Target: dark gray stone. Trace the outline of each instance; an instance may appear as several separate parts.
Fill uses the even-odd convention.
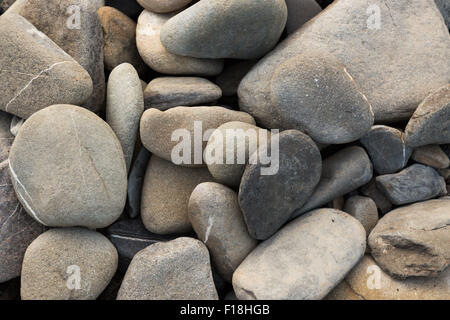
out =
[[[320,5],[314,0],[286,0],[286,4],[288,9],[288,16],[286,26],[288,35],[289,34],[293,33],[298,29],[304,24],[310,20],[322,11]]]
[[[142,145],[131,168],[130,173],[128,178],[127,197],[127,211],[131,219],[140,216],[141,206],[141,197],[144,179],[147,166],[151,156],[151,153]]]
[[[396,205],[402,205],[430,199],[446,193],[445,179],[439,175],[437,171],[430,167],[419,164],[415,164],[396,174],[378,176],[376,179],[378,189],[388,198],[390,202]]]

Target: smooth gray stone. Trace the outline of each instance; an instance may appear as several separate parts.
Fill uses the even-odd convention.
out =
[[[267,0],[263,1],[257,0],[202,0],[172,17],[161,29],[161,41],[164,47],[170,52],[178,55],[199,58],[205,58],[218,59],[223,58],[246,59],[255,59],[261,57],[272,49],[278,41],[284,29],[287,18],[287,8],[284,0]]]
[[[444,169],[449,167],[450,163],[449,157],[447,155],[441,148],[439,145],[428,145],[426,146],[419,147],[414,150],[412,157],[413,160],[419,163],[430,166],[437,169]]]
[[[304,206],[299,208],[292,214],[291,218],[294,218],[306,212],[324,205],[331,201],[356,189],[367,183],[372,179],[373,173],[372,164],[367,154],[363,148],[354,146],[343,149],[323,161],[322,168],[322,174],[321,179],[314,192]]]
[[[413,149],[405,145],[404,133],[397,129],[382,125],[377,125],[372,127],[370,131],[364,136],[360,140],[367,151],[370,157],[374,167],[374,170],[379,174],[388,174],[397,172],[405,167],[412,153]]]
[[[438,172],[432,168],[421,164],[415,164],[396,174],[384,175],[376,177],[377,188],[395,205],[402,205],[430,199],[446,193],[446,187],[444,178],[440,176]]]
[[[141,211],[141,198],[143,185],[145,174],[149,160],[150,160],[151,154],[144,146],[141,146],[137,156],[131,168],[128,180],[127,194],[128,212],[130,218],[135,218],[139,216]]]
[[[285,0],[288,10],[288,16],[286,25],[287,33],[292,34],[304,24],[310,20],[322,11],[322,9],[318,3],[314,0]]]
[[[347,199],[344,206],[343,211],[351,215],[357,219],[363,226],[368,236],[372,230],[378,222],[378,210],[376,204],[370,197],[357,196],[353,196]]]

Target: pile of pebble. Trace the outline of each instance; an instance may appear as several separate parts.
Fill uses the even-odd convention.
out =
[[[446,0],[264,0],[122,0],[0,0],[0,225],[0,299],[446,299],[450,299],[450,41],[449,29],[450,3]],[[268,136],[268,141],[259,140],[254,151],[245,139],[229,141],[232,149],[244,148],[245,162],[206,163],[202,157],[228,129],[256,129]],[[183,149],[183,158],[201,160],[190,163],[174,161],[173,153],[178,144],[173,133],[181,129],[193,136],[210,132],[210,136]],[[273,151],[277,142],[278,166],[275,174],[260,174],[268,165],[257,159],[258,154]]]

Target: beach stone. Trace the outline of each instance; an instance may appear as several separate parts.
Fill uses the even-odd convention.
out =
[[[304,24],[310,20],[322,11],[322,9],[318,3],[314,0],[285,0],[287,6],[288,12],[288,16],[286,25],[287,33],[292,34]]]
[[[346,277],[326,298],[328,300],[450,300],[450,292],[448,289],[448,284],[450,280],[450,269],[445,270],[439,277],[421,278],[411,278],[399,280],[392,277],[381,269],[376,263],[370,255],[366,255],[352,270]]]
[[[158,13],[167,13],[179,10],[188,5],[192,0],[137,0],[138,3],[147,10]]]
[[[154,244],[136,254],[132,261],[123,281],[117,297],[118,300],[218,300],[217,292],[212,278],[209,253],[205,245],[199,241],[192,238],[183,237],[169,242]]]
[[[25,120],[25,119],[20,118],[16,116],[13,116],[11,120],[10,129],[11,134],[15,137],[18,133]]]
[[[250,254],[238,268],[233,275],[233,288],[239,300],[283,300],[287,299],[296,300],[315,300],[324,298],[344,277],[356,264],[363,256],[366,245],[366,235],[364,229],[358,221],[344,212],[332,209],[319,209],[311,212],[289,223],[269,239],[263,242],[254,250]]]
[[[353,196],[348,198],[344,206],[343,211],[351,215],[357,219],[363,226],[365,230],[368,236],[372,230],[378,222],[378,212],[377,207],[375,203],[372,199],[368,197],[358,196]]]
[[[45,232],[33,241],[26,251],[22,268],[21,281],[21,300],[95,300],[107,286],[117,269],[118,258],[117,251],[108,239],[99,233],[81,228],[56,228]],[[76,280],[79,275],[79,282]]]
[[[360,189],[361,194],[362,194],[370,198],[375,202],[377,207],[380,211],[382,214],[386,214],[388,212],[392,209],[392,203],[385,197],[383,193],[379,191],[376,185],[376,178],[373,178],[371,181],[362,187]]]
[[[130,172],[128,179],[127,196],[127,211],[131,219],[132,218],[136,218],[140,215],[141,209],[141,204],[142,190],[145,173],[151,156],[151,154],[145,147],[141,146],[132,166]]]
[[[411,147],[415,147],[432,144],[446,144],[450,143],[450,84],[441,88],[430,95],[420,104],[407,124],[405,131],[405,136],[406,144]]]
[[[149,83],[144,92],[145,104],[146,109],[149,108],[155,108],[161,110],[166,110],[172,107],[181,106],[185,106],[202,105],[202,104],[215,102],[221,98],[222,94],[221,90],[218,86],[206,79],[194,77],[162,77],[154,79]]]
[[[372,106],[376,122],[392,122],[409,119],[419,104],[427,95],[450,81],[450,34],[433,0],[375,0],[368,4],[366,0],[339,0],[302,27],[300,31],[287,38],[257,64],[242,81],[239,91],[241,109],[253,115],[257,121],[267,128],[279,128],[283,123],[279,112],[281,101],[273,99],[273,85],[279,85],[280,78],[289,73],[295,79],[295,73],[289,67],[296,56],[332,54],[340,61],[357,84]],[[307,68],[307,73],[297,73],[297,78],[311,79],[307,88],[314,88],[314,77],[317,73],[322,78],[327,77],[319,73],[328,65]],[[342,82],[329,83],[328,92],[342,92]],[[379,29],[376,22],[376,11],[375,7],[380,9],[381,24]],[[287,90],[298,88],[298,83],[291,83]],[[285,70],[277,75],[284,64]],[[316,99],[324,99],[325,95],[320,95]],[[294,106],[300,105],[297,99]],[[310,93],[302,88],[301,92]],[[400,42],[398,34],[402,34]],[[291,106],[292,111],[298,109]],[[323,87],[323,82],[318,85]]]
[[[141,58],[137,49],[136,42],[136,23],[122,12],[112,7],[104,6],[97,11],[102,25],[104,41],[104,63],[107,70],[112,71],[114,68],[123,63],[130,63],[137,71],[141,75],[147,71],[147,67]]]
[[[206,182],[198,185],[193,191],[190,197],[188,210],[189,214],[189,219],[199,239],[204,242],[210,251],[211,257],[220,275],[229,282],[231,282],[233,273],[249,253],[257,246],[258,242],[250,237],[238,202],[238,196],[236,192],[223,185],[212,182]]]
[[[271,50],[277,43],[284,29],[287,18],[287,8],[284,0],[267,0],[262,2],[258,0],[248,0],[244,1],[236,0],[202,0],[172,17],[161,29],[161,42],[168,51],[179,55],[200,58],[222,59],[220,58],[251,59],[260,58]]]
[[[121,214],[125,205],[127,184],[126,165],[120,143],[111,129],[104,121],[93,113],[83,108],[71,105],[54,105],[35,113],[24,123],[11,148],[9,163],[12,180],[17,197],[26,210],[35,220],[47,226],[58,227],[82,226],[90,228],[103,228],[113,223]]]
[[[143,11],[143,9],[139,4],[137,1],[121,0],[105,0],[105,5],[107,6],[114,7],[134,20],[136,20],[141,12]]]
[[[351,142],[357,140],[369,131],[374,121],[374,116],[370,103],[360,89],[358,85],[346,70],[345,66],[332,55],[315,52],[306,55],[302,54],[286,60],[275,70],[270,83],[264,84],[271,87],[267,97],[273,101],[273,106],[266,110],[264,104],[257,108],[252,102],[259,99],[251,96],[258,95],[255,90],[248,88],[254,85],[247,82],[248,74],[242,81],[238,91],[241,110],[249,112],[259,123],[268,128],[298,129],[310,135],[315,141],[325,144],[339,144]],[[261,63],[252,69],[258,69]]]
[[[371,233],[368,239],[368,243],[372,251],[372,255],[382,269],[393,276],[402,278],[409,277],[424,277],[437,276],[446,269],[450,262],[450,199],[442,199],[422,202],[399,208],[390,212],[381,219]]]
[[[271,137],[271,145],[263,145],[252,155],[242,177],[239,192],[239,203],[250,234],[254,239],[264,240],[273,235],[283,224],[287,222],[295,209],[302,207],[312,194],[321,177],[322,164],[320,152],[315,144],[307,135],[295,130],[290,130]],[[268,165],[261,162],[261,156],[270,154],[277,143],[280,156]],[[270,165],[271,171],[267,170]],[[263,172],[265,167],[267,172]]]
[[[190,195],[197,185],[204,182],[213,181],[213,178],[206,168],[190,168],[178,166],[170,162],[153,155],[150,160],[146,172],[142,191],[141,208],[141,214],[142,220],[146,228],[151,232],[158,234],[170,234],[188,232],[193,230],[188,215],[188,207]]]
[[[13,14],[5,14],[0,17],[0,64],[3,68],[0,72],[0,88],[2,92],[0,96],[0,109],[22,118],[27,118],[37,111],[55,103],[71,103],[78,104],[87,100],[92,92],[92,81],[88,73],[72,58],[47,37],[21,16]]]
[[[239,61],[229,65],[226,65],[224,69],[221,74],[216,77],[215,82],[222,90],[222,95],[226,97],[236,95],[240,82],[256,63],[256,60],[245,60],[243,61]]]
[[[412,153],[413,149],[405,145],[404,132],[394,128],[382,125],[377,125],[372,127],[366,135],[362,137],[360,141],[367,151],[373,164],[375,171],[379,174],[388,174],[397,172],[405,167]]]
[[[376,177],[377,188],[388,198],[390,202],[396,205],[402,205],[430,199],[446,193],[445,180],[440,176],[436,170],[430,167],[419,164],[414,164],[398,173],[396,174],[384,175]]]
[[[172,161],[176,164],[186,166],[206,166],[203,162],[203,152],[206,147],[209,135],[222,124],[232,121],[239,121],[251,124],[255,124],[254,120],[249,114],[242,112],[230,110],[220,107],[209,106],[205,107],[175,107],[163,112],[157,109],[152,108],[145,111],[141,119],[140,126],[140,135],[143,145],[152,153],[168,161]],[[183,147],[190,147],[190,151],[182,152]],[[205,137],[203,143],[198,141]]]
[[[82,0],[50,0],[46,1],[38,0],[18,0],[9,8],[7,13],[14,13],[19,14],[25,18],[39,30],[46,35],[82,66],[89,74],[92,79],[93,85],[93,92],[90,98],[81,105],[94,112],[98,112],[104,104],[105,94],[104,57],[102,27],[97,13],[97,9],[90,1]],[[77,104],[76,102],[62,101],[55,101],[46,105],[47,106],[55,103],[66,103]],[[78,18],[75,16],[79,13]]]
[[[449,2],[446,0],[435,0],[435,2],[439,9],[443,17],[448,28],[450,29],[450,2]]]
[[[154,70],[163,74],[176,75],[189,75],[210,76],[219,75],[223,68],[223,60],[209,59],[200,59],[182,56],[173,54],[167,51],[160,41],[160,34],[162,26],[176,13],[162,14],[154,13],[147,10],[144,10],[139,17],[137,24],[136,35],[136,42],[139,53],[146,64]]]
[[[304,206],[300,207],[292,214],[292,219],[306,212],[324,205],[331,201],[356,189],[366,184],[372,179],[373,171],[371,162],[367,154],[363,148],[355,146],[351,146],[341,150],[324,160],[322,164],[322,173],[320,181],[309,199]]]
[[[137,136],[139,129],[140,119],[144,110],[144,98],[141,83],[137,72],[131,64],[127,63],[123,63],[116,67],[109,76],[107,92],[106,121],[112,129],[121,143],[125,159],[127,170],[128,172],[131,165]]]
[[[413,154],[412,159],[416,162],[430,166],[437,169],[444,169],[450,166],[450,162],[449,158],[445,152],[441,148],[439,145],[429,145],[425,146],[419,147],[415,149]]]

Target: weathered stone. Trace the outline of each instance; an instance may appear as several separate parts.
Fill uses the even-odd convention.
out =
[[[282,64],[300,54],[331,53],[344,64],[348,72],[354,79],[370,102],[377,122],[391,122],[408,119],[423,99],[431,92],[450,82],[450,35],[433,0],[375,0],[370,3],[365,0],[338,0],[294,34],[276,47],[272,52],[262,59],[242,81],[239,91],[242,109],[250,112],[259,123],[264,118],[264,128],[278,128],[282,122],[277,111],[280,107],[280,101],[272,99],[273,84],[279,81],[276,74]],[[310,83],[314,84],[314,74],[325,77],[318,72],[323,68],[310,68],[302,77],[311,79]],[[329,91],[341,91],[341,82],[330,84]],[[380,10],[381,24],[377,26],[376,9]],[[298,84],[291,84],[291,88],[296,88]],[[307,88],[313,88],[309,83]]]
[[[144,147],[142,145],[139,151],[131,168],[128,180],[127,195],[127,210],[130,218],[135,218],[140,215],[141,207],[141,202],[143,183],[145,174],[151,155],[151,153]]]
[[[104,41],[104,63],[107,70],[112,71],[114,68],[123,63],[130,63],[137,71],[141,75],[148,69],[140,56],[136,44],[136,23],[117,9],[110,7],[102,7],[97,11],[102,25]]]
[[[426,146],[419,147],[414,150],[412,157],[414,161],[439,169],[444,169],[450,166],[450,162],[449,158],[439,145],[428,145]]]
[[[45,225],[55,227],[84,226],[91,228],[101,228],[112,224],[120,215],[125,205],[127,182],[125,161],[120,143],[111,129],[102,119],[86,109],[70,105],[54,105],[35,113],[25,122],[14,141],[10,154],[10,167],[13,185],[19,200],[29,214],[36,220]]]
[[[55,103],[71,103],[78,104],[87,100],[92,92],[92,81],[88,73],[72,58],[47,37],[21,16],[13,14],[5,14],[0,17],[0,85],[1,93],[0,98],[0,109],[16,115],[23,118],[27,118],[37,111]]]
[[[109,76],[107,94],[106,121],[111,127],[121,143],[126,163],[127,171],[129,170],[133,156],[134,149],[139,128],[140,119],[144,110],[144,98],[141,83],[137,72],[132,65],[127,62],[116,67]]]
[[[237,111],[230,110],[220,107],[176,107],[163,112],[153,108],[145,111],[141,119],[140,128],[140,136],[145,147],[154,154],[162,158],[180,165],[189,166],[204,166],[203,159],[203,152],[207,143],[207,138],[201,143],[202,138],[204,137],[208,130],[217,128],[223,124],[232,121],[239,121],[251,124],[255,124],[254,119],[246,113]],[[190,148],[190,151],[182,152],[185,148]]]
[[[188,168],[175,165],[170,162],[153,155],[148,165],[144,180],[142,192],[141,209],[141,215],[144,225],[148,230],[157,234],[168,234],[188,232],[192,230],[188,215],[188,205],[190,195],[197,185],[203,182],[213,181],[212,177],[206,168]]]
[[[377,125],[372,127],[368,133],[360,139],[361,142],[367,151],[370,157],[374,167],[374,170],[379,174],[388,174],[397,172],[405,167],[412,153],[412,148],[406,146],[403,132],[394,128],[382,125]]]
[[[147,10],[158,13],[166,13],[175,11],[181,9],[190,3],[193,0],[137,0],[138,3]]]
[[[21,277],[21,300],[95,300],[106,287],[117,269],[118,258],[117,251],[108,239],[99,233],[81,228],[55,228],[44,233],[33,241],[26,251],[23,263]]]
[[[221,88],[223,96],[231,96],[236,95],[240,82],[251,69],[255,65],[256,61],[254,60],[247,60],[243,61],[239,61],[234,64],[226,66],[221,74],[215,79],[215,83]]]
[[[288,16],[286,25],[287,33],[292,34],[304,24],[310,20],[322,11],[320,5],[314,0],[286,0],[286,3],[288,11]]]
[[[384,196],[384,194],[379,191],[376,185],[376,180],[374,177],[369,183],[360,188],[361,193],[366,196],[370,198],[376,203],[377,207],[381,212],[383,214],[385,214],[390,211],[392,207],[392,203]]]
[[[219,273],[226,280],[231,282],[233,273],[245,258],[257,245],[257,241],[251,238],[249,234],[239,206],[238,199],[236,192],[220,184],[211,182],[207,182],[198,185],[193,191],[190,197],[189,204],[189,219],[199,239],[205,243],[209,250],[213,261]]]
[[[289,130],[276,135],[272,135],[270,145],[262,145],[251,157],[242,178],[239,190],[239,203],[250,234],[255,239],[265,240],[274,234],[283,224],[287,222],[295,209],[302,207],[312,194],[321,177],[322,164],[320,152],[315,144],[307,135],[295,130]],[[262,155],[267,155],[275,152],[274,145],[279,149],[275,159],[271,158],[271,163],[263,165]]]
[[[287,8],[284,0],[267,0],[262,2],[258,0],[202,0],[172,17],[161,29],[161,42],[168,51],[179,55],[200,58],[207,58],[218,59],[223,58],[246,59],[254,59],[262,57],[276,45],[284,29],[287,18]]]
[[[244,261],[233,274],[233,286],[237,297],[242,300],[246,299],[263,300],[293,299],[297,300],[312,299],[322,299],[335,287],[363,256],[366,245],[366,235],[364,229],[358,221],[346,213],[332,209],[320,209],[309,213],[291,222],[272,237],[259,245]]]
[[[368,243],[372,251],[372,255],[383,270],[394,276],[403,278],[414,276],[435,276],[444,271],[450,262],[450,199],[445,199],[427,201],[399,208],[390,212],[381,219],[371,233],[368,239]]]
[[[7,13],[14,13],[19,14],[25,18],[39,30],[46,35],[82,66],[89,74],[92,79],[93,85],[93,92],[91,97],[81,105],[94,112],[98,112],[102,108],[105,97],[105,86],[104,63],[103,40],[102,27],[97,13],[97,9],[90,1],[82,0],[18,0],[8,9]],[[58,100],[45,106],[58,103],[65,103],[78,104],[73,101],[64,101]]]
[[[415,147],[432,144],[446,144],[450,143],[450,83],[431,94],[419,105],[406,127],[405,132],[405,138],[407,146]]]
[[[137,24],[136,35],[136,42],[139,53],[146,64],[156,71],[161,73],[173,75],[197,75],[210,76],[219,74],[222,70],[223,66],[223,60],[201,59],[176,55],[169,52],[165,49],[160,40],[160,34],[162,26],[175,14],[159,14],[144,10],[139,17]]]
[[[448,284],[450,280],[450,269],[448,269],[438,277],[424,278],[412,278],[400,280],[393,278],[383,271],[369,255],[365,255],[364,257],[339,285],[325,298],[328,300],[450,300],[450,292],[448,289]]]
[[[212,278],[209,254],[207,248],[198,240],[191,238],[180,238],[166,243],[158,243],[150,246],[136,254],[132,261],[123,281],[117,297],[117,300],[217,300],[218,296]]]
[[[402,205],[415,202],[427,200],[438,196],[446,192],[445,182],[443,178],[439,175],[437,171],[430,167],[419,164],[415,164],[396,174],[384,175],[376,177],[377,188],[388,198],[390,202],[396,205]]]
[[[368,197],[356,196],[348,198],[343,209],[343,211],[351,215],[357,219],[363,226],[365,230],[368,236],[372,230],[378,222],[378,212],[377,207],[375,203],[371,198]]]
[[[319,183],[314,192],[304,206],[300,207],[292,214],[292,219],[304,213],[321,206],[333,200],[354,190],[367,183],[372,179],[373,173],[372,165],[368,156],[362,147],[349,147],[341,150],[323,161],[322,168],[322,175]]]
[[[163,77],[154,79],[149,83],[144,92],[146,110],[148,108],[156,108],[160,110],[166,110],[172,107],[181,106],[187,106],[200,105],[216,101],[221,98],[222,94],[221,89],[213,83],[206,79],[193,77]]]

